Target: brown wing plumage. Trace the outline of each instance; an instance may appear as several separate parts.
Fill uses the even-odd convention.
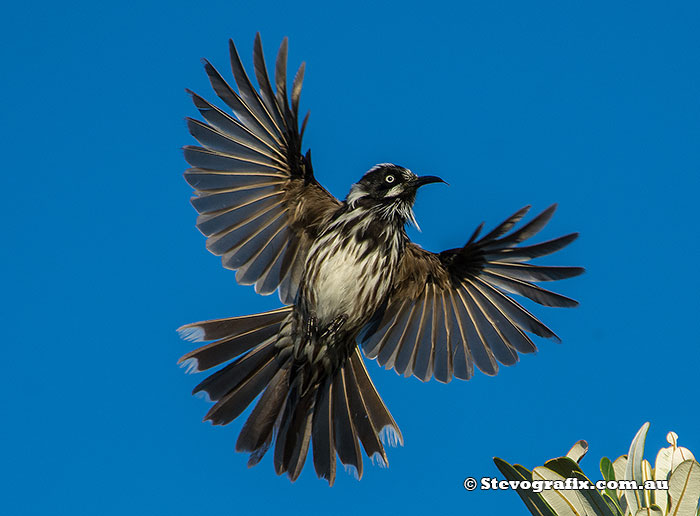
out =
[[[198,212],[197,227],[207,238],[207,249],[221,258],[223,266],[237,271],[236,280],[242,284],[254,284],[257,292],[267,295],[279,288],[280,299],[286,304],[293,303],[308,247],[317,235],[318,228],[339,207],[339,202],[315,180],[309,153],[301,155],[301,142],[308,115],[299,131],[298,110],[304,67],[303,63],[293,81],[290,106],[286,86],[287,39],[283,41],[278,54],[275,70],[275,92],[270,83],[263,57],[261,41],[257,34],[254,49],[254,70],[261,91],[255,90],[242,65],[234,44],[230,42],[231,65],[238,92],[234,91],[210,63],[204,60],[205,70],[217,95],[233,111],[233,117],[191,91],[192,99],[205,121],[188,119],[189,131],[203,145],[184,147],[185,158],[192,167],[186,171],[185,178],[196,191],[191,203]]]
[[[516,231],[508,234],[527,212],[529,207],[521,209],[479,240],[478,236],[483,226],[479,226],[464,247],[444,251],[438,254],[426,251],[412,243],[408,245],[395,278],[390,300],[365,328],[361,338],[364,351],[369,358],[376,358],[380,364],[406,376],[414,375],[424,381],[433,377],[442,382],[449,382],[453,376],[467,380],[473,375],[474,365],[487,374],[496,375],[499,364],[511,365],[518,361],[518,353],[533,353],[537,348],[527,334],[558,339],[554,332],[508,295],[521,295],[545,306],[572,307],[578,305],[576,301],[538,286],[534,282],[558,280],[576,276],[585,271],[579,267],[556,267],[532,265],[528,260],[553,253],[571,243],[579,234],[573,233],[539,244],[517,247],[520,243],[538,233],[549,221],[557,205],[553,205]]]

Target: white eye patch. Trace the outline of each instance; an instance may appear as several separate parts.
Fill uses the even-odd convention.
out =
[[[395,181],[395,177],[392,175],[387,175],[385,179],[386,182],[389,183],[393,183]]]

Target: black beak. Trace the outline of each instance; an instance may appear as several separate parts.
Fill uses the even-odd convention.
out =
[[[416,189],[424,185],[428,184],[441,182],[447,184],[444,180],[436,176],[421,176],[414,180],[413,185]]]

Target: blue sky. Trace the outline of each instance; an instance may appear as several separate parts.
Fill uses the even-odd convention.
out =
[[[435,512],[527,514],[515,493],[465,492],[464,477],[497,476],[493,455],[531,467],[564,453],[580,438],[592,446],[582,467],[596,480],[598,458],[623,454],[641,423],[650,420],[649,455],[653,458],[667,431],[675,429],[684,445],[700,453],[698,402],[698,254],[696,216],[700,163],[700,81],[697,4],[583,2],[419,2],[364,3],[289,2],[282,7],[254,2],[141,2],[135,4],[83,2],[14,3],[4,7],[2,37],[2,116],[5,307],[2,311],[6,359],[1,384],[3,463],[0,486],[6,514],[274,514]],[[445,178],[452,186],[424,188],[415,208],[424,233],[410,235],[431,251],[461,245],[482,219],[491,226],[527,203],[540,210],[557,201],[561,206],[542,238],[580,230],[582,238],[544,263],[586,266],[587,275],[560,283],[558,290],[582,302],[577,310],[533,308],[562,338],[562,344],[538,340],[540,351],[492,378],[479,374],[470,382],[420,384],[368,363],[369,372],[404,433],[405,447],[389,450],[390,468],[367,467],[361,483],[342,473],[332,489],[315,477],[310,460],[296,485],[274,474],[270,459],[247,471],[245,456],[232,451],[242,420],[222,428],[200,423],[208,404],[188,394],[199,379],[182,373],[175,361],[192,346],[177,339],[175,327],[197,320],[258,312],[279,306],[276,296],[262,298],[236,281],[204,247],[204,239],[195,228],[180,146],[192,143],[182,118],[196,115],[184,87],[214,98],[198,59],[206,56],[227,74],[227,39],[233,36],[248,67],[255,32],[260,30],[269,60],[284,35],[290,37],[290,66],[308,63],[301,108],[312,110],[304,147],[312,147],[317,178],[340,198],[373,163],[389,161]]]

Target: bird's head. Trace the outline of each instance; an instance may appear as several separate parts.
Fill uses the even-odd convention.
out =
[[[418,227],[412,209],[418,188],[427,184],[445,181],[435,176],[418,176],[406,168],[390,163],[382,163],[374,166],[364,175],[360,181],[353,185],[346,199],[347,205],[352,209],[360,207],[373,208],[384,218],[397,218],[404,222],[409,221]]]
[[[406,168],[390,163],[383,163],[372,167],[362,178],[359,182],[353,185],[346,199],[349,205],[356,205],[359,201],[389,204],[395,202],[413,204],[417,189],[424,185],[439,182],[445,182],[441,178],[434,176],[418,176]]]

